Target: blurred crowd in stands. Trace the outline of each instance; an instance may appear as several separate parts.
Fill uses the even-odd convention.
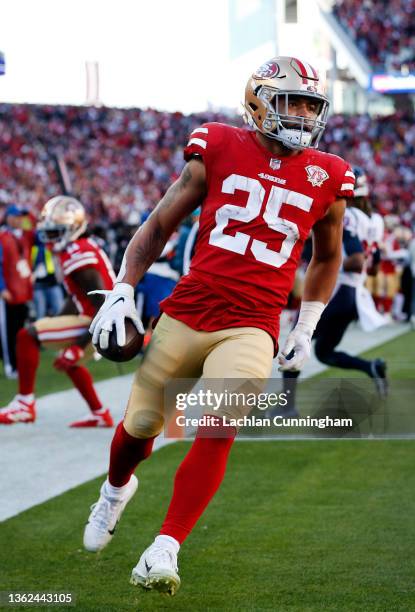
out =
[[[52,155],[63,155],[69,171],[73,193],[83,202],[93,222],[107,225],[120,221],[137,225],[142,212],[153,208],[169,185],[179,174],[183,165],[182,149],[187,137],[194,127],[206,121],[223,120],[222,116],[210,113],[186,116],[179,113],[169,113],[150,110],[85,107],[9,105],[0,104],[0,204],[18,203],[25,208],[38,209],[51,197],[61,192]]]
[[[243,125],[242,117],[230,117],[211,112],[186,116],[181,114],[150,110],[83,107],[0,104],[0,226],[0,284],[0,307],[11,308],[7,295],[7,279],[1,278],[5,250],[26,229],[35,228],[37,214],[48,199],[63,192],[56,166],[56,157],[65,160],[73,194],[85,205],[90,221],[88,230],[108,254],[116,271],[120,268],[123,253],[132,235],[158,202],[170,183],[178,177],[184,164],[183,148],[191,131],[201,123],[215,121]],[[386,230],[381,248],[384,266],[372,291],[381,312],[394,314],[395,319],[409,320],[415,312],[415,199],[413,187],[415,180],[415,125],[411,117],[397,113],[388,117],[373,118],[366,115],[332,115],[319,149],[342,156],[353,165],[361,166],[369,177],[372,207],[384,217]],[[31,269],[33,300],[29,304],[31,318],[56,314],[63,297],[53,260],[38,241],[25,257]],[[163,279],[163,292],[170,292],[180,275],[187,272],[196,234],[197,213],[171,238],[169,249],[150,272]],[[158,302],[166,296],[158,291],[150,274],[138,288],[144,303],[136,303],[150,322],[158,314]],[[17,322],[17,312],[26,317],[27,298],[22,303],[10,319]],[[0,344],[4,335],[0,331]]]
[[[323,139],[320,149],[342,156],[353,165],[358,165],[364,169],[369,179],[371,199],[376,209],[382,214],[397,214],[405,225],[412,226],[415,222],[415,195],[413,189],[415,181],[415,125],[412,117],[397,113],[391,116],[374,118],[367,115],[335,115],[330,117],[328,126],[323,135]]]
[[[336,0],[333,6],[333,13],[347,33],[352,37],[360,50],[367,58],[375,72],[400,73],[403,65],[407,72],[415,72],[415,0]]]
[[[153,208],[170,183],[177,177],[183,166],[182,150],[188,135],[195,127],[206,121],[220,121],[242,125],[241,117],[231,118],[212,113],[185,116],[181,114],[135,109],[126,110],[89,107],[39,106],[0,104],[0,208],[15,203],[32,211],[39,210],[47,200],[61,191],[52,155],[63,156],[68,168],[73,192],[84,204],[93,223],[101,227],[101,231],[119,225],[137,225],[143,213]],[[339,155],[362,167],[368,175],[375,205],[382,214],[397,213],[408,226],[415,222],[415,199],[412,188],[415,178],[415,126],[412,117],[396,114],[388,117],[373,118],[366,115],[335,115],[331,117],[320,148]]]

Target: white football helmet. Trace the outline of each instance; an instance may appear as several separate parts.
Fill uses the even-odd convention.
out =
[[[245,92],[245,106],[248,123],[267,137],[281,141],[287,147],[291,149],[302,149],[308,147],[317,148],[326,125],[329,106],[329,101],[325,94],[321,80],[317,72],[310,64],[288,56],[281,56],[273,58],[260,66],[248,81]],[[305,97],[317,101],[317,115],[314,119],[289,114],[288,100],[292,96]]]
[[[85,210],[81,202],[73,197],[60,195],[52,198],[45,204],[40,214],[40,218],[37,227],[39,239],[45,243],[53,243],[53,251],[59,251],[65,248],[68,243],[75,240],[86,231],[87,223]]]

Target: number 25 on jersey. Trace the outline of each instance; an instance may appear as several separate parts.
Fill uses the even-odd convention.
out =
[[[251,236],[245,233],[237,231],[234,236],[222,233],[231,219],[248,224],[260,215],[265,195],[265,189],[257,179],[249,178],[234,173],[224,180],[221,193],[234,194],[237,189],[249,193],[247,203],[245,207],[229,204],[225,204],[216,211],[216,225],[210,235],[209,244],[243,255],[246,253]],[[267,243],[254,238],[250,248],[256,260],[278,268],[282,266],[287,262],[300,235],[299,229],[296,223],[279,216],[282,205],[290,205],[309,213],[313,202],[312,198],[297,192],[288,190],[274,185],[271,189],[263,215],[264,220],[269,228],[286,236],[282,243],[279,252],[268,248]]]

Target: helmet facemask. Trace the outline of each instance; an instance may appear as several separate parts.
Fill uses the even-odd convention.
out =
[[[43,243],[52,245],[52,249],[57,252],[63,250],[69,242],[76,240],[79,236],[85,232],[87,226],[86,222],[79,228],[74,231],[74,228],[63,225],[59,225],[48,222],[44,222],[39,224],[38,225],[38,234],[39,240]]]
[[[322,95],[305,91],[284,91],[265,85],[259,85],[254,92],[257,97],[264,105],[267,115],[262,119],[260,127],[253,119],[252,113],[248,111],[248,120],[250,124],[266,136],[281,142],[289,149],[317,148],[326,125],[329,107],[329,101]],[[317,103],[318,107],[316,117],[306,117],[289,114],[289,100],[294,97],[309,98]]]

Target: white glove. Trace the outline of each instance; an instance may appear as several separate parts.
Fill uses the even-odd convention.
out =
[[[116,329],[117,345],[124,346],[126,341],[125,328],[125,319],[130,318],[139,333],[144,334],[144,328],[142,322],[138,316],[134,299],[134,290],[132,286],[127,283],[116,283],[112,290],[97,290],[89,292],[89,294],[101,294],[106,296],[105,302],[101,307],[94,318],[90,326],[89,331],[92,335],[92,343],[99,346],[104,350],[108,348],[109,336],[114,324]]]
[[[278,359],[280,364],[279,371],[298,371],[302,369],[305,363],[309,359],[311,352],[311,339],[318,322],[325,307],[325,303],[318,301],[304,301],[301,305],[297,324],[288,336],[285,344]],[[291,353],[291,358],[287,358]]]
[[[278,360],[280,365],[279,370],[282,371],[298,371],[302,369],[305,363],[309,359],[311,352],[311,339],[312,331],[303,329],[296,326],[289,334],[283,349],[278,357]],[[293,353],[292,357],[288,359],[287,358],[290,353]]]

